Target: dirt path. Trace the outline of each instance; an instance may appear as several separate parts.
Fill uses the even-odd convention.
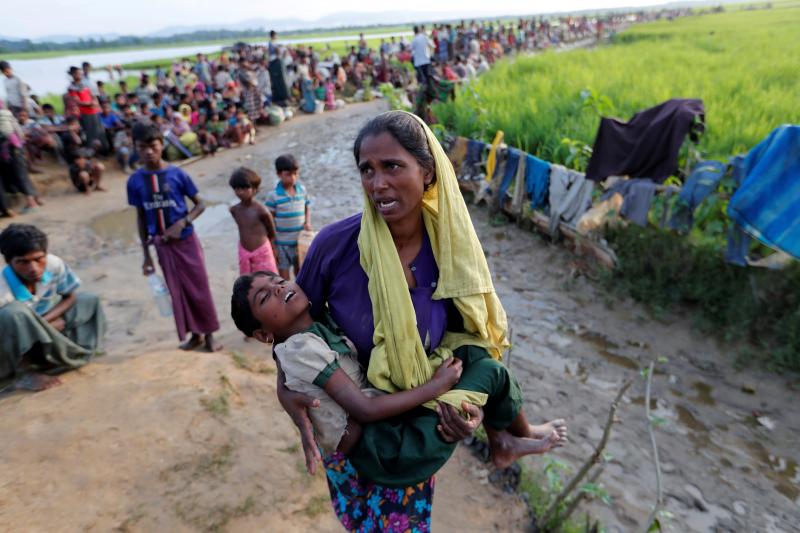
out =
[[[110,326],[107,357],[67,377],[65,386],[41,394],[0,398],[0,424],[7,429],[1,436],[0,520],[14,529],[173,530],[336,530],[322,477],[305,477],[293,428],[274,397],[274,368],[255,344],[244,344],[227,315],[229,290],[236,275],[236,231],[225,206],[235,198],[225,183],[236,165],[252,166],[272,185],[271,161],[279,154],[290,150],[301,159],[301,178],[314,196],[313,217],[316,228],[360,210],[361,193],[350,150],[357,128],[384,106],[377,102],[351,106],[335,113],[300,117],[278,128],[264,129],[258,145],[219,154],[186,167],[211,205],[197,223],[222,324],[222,342],[242,356],[176,353],[172,321],[159,319],[140,270],[141,258],[135,244],[132,212],[125,209],[124,176],[109,176],[110,192],[86,199],[75,195],[52,197],[42,212],[19,219],[37,224],[49,233],[52,250],[73,264],[88,289],[103,295]],[[662,355],[668,359],[654,379],[655,413],[668,421],[657,430],[663,465],[666,500],[673,531],[797,531],[800,523],[800,475],[797,470],[800,421],[793,404],[798,400],[798,377],[731,369],[738,347],[720,344],[694,330],[689,321],[673,316],[656,320],[638,304],[613,298],[582,277],[573,278],[574,256],[512,226],[490,228],[484,210],[472,211],[513,330],[512,366],[523,385],[531,418],[568,417],[573,443],[553,456],[575,467],[599,439],[607,408],[619,384],[628,376],[636,381],[621,406],[609,449],[613,457],[602,478],[614,504],[593,503],[588,507],[612,531],[636,531],[648,515],[655,493],[643,405],[644,383],[637,369]],[[436,531],[524,530],[528,524],[524,504],[486,484],[487,470],[462,449],[439,475],[433,518]],[[53,506],[41,514],[37,496],[45,497]],[[771,430],[756,421],[754,413],[775,424]],[[544,460],[529,460],[530,467],[540,470]]]
[[[280,154],[292,150],[303,164],[303,180],[315,196],[315,225],[319,227],[357,211],[361,196],[350,148],[358,128],[383,107],[380,101],[314,117],[300,117],[278,128],[265,129],[257,146],[229,151],[186,167],[211,205],[197,223],[222,324],[221,339],[227,347],[223,354],[184,353],[174,350],[177,343],[172,320],[159,318],[141,271],[141,253],[136,247],[132,213],[125,206],[124,175],[109,175],[109,192],[86,198],[72,194],[55,179],[48,179],[50,195],[44,210],[16,220],[37,224],[49,234],[52,250],[73,265],[87,289],[102,295],[109,320],[108,355],[64,377],[65,385],[42,393],[0,398],[0,470],[0,530],[31,531],[342,531],[331,510],[324,475],[309,477],[305,472],[297,432],[276,401],[274,365],[257,343],[245,343],[228,316],[230,288],[238,273],[236,259],[236,229],[224,204],[235,199],[226,181],[237,165],[252,166],[272,185],[272,160]],[[516,496],[505,494],[488,483],[488,471],[463,448],[437,476],[434,530],[485,531],[524,530],[528,522],[526,505]]]

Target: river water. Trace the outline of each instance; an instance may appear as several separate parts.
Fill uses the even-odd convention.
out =
[[[48,58],[21,60],[10,60],[14,72],[31,87],[34,94],[60,93],[66,90],[69,80],[67,73],[70,66],[80,66],[84,60],[97,67],[129,63],[147,60],[175,57],[187,57],[194,58],[195,53],[211,53],[219,51],[223,46],[219,44],[201,45],[92,53],[79,53],[71,55]],[[282,44],[311,44],[325,42],[351,41],[355,44],[359,35],[346,35],[346,36],[280,39]],[[411,35],[410,31],[394,33],[366,34],[366,38],[388,38],[392,36]],[[109,81],[108,72],[98,69],[92,72],[92,80]],[[3,83],[0,85],[0,95],[5,98]],[[265,44],[264,40],[248,42],[252,44]]]

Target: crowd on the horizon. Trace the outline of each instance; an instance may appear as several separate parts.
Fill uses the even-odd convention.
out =
[[[507,55],[552,47],[587,39],[598,39],[632,21],[680,15],[673,11],[612,15],[599,18],[577,17],[522,19],[508,25],[497,21],[452,23],[414,26],[415,36],[409,40],[405,35],[382,39],[377,48],[371,48],[364,33],[343,57],[327,45],[324,51],[305,45],[289,46],[281,44],[273,30],[266,45],[236,44],[223,50],[215,59],[199,52],[195,58],[172,62],[171,67],[141,72],[136,86],[129,86],[120,67],[115,85],[95,79],[89,62],[68,69],[69,84],[63,96],[64,114],[58,114],[52,104],[42,103],[6,61],[0,62],[8,101],[0,104],[0,141],[3,145],[1,161],[0,216],[14,216],[4,192],[20,192],[26,199],[25,211],[42,205],[29,175],[46,154],[69,168],[69,176],[76,189],[87,194],[101,189],[105,159],[113,157],[124,173],[136,167],[139,159],[130,136],[134,122],[145,119],[157,123],[167,142],[165,157],[170,161],[216,152],[218,148],[254,143],[259,125],[276,125],[291,117],[296,109],[309,113],[338,109],[348,101],[359,101],[379,95],[378,87],[390,85],[415,112],[429,122],[434,121],[428,103],[454,97],[456,85],[467,82],[489,70],[494,62]],[[115,69],[107,67],[113,80]]]

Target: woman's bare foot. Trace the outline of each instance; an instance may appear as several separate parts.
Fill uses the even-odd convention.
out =
[[[567,426],[564,419],[555,419],[544,424],[538,425],[531,424],[529,427],[528,438],[541,439],[549,435],[552,431],[556,431],[562,441],[566,442],[568,438],[567,431]]]
[[[190,339],[183,343],[179,345],[179,349],[187,351],[191,351],[198,347],[202,344],[202,340],[200,335],[192,333]]]
[[[517,460],[525,455],[538,454],[542,454],[553,448],[561,445],[561,441],[557,431],[553,430],[551,433],[540,439],[515,437],[506,431],[488,431],[492,461],[495,466],[500,469],[507,468]]]
[[[212,334],[205,334],[205,340],[204,344],[205,346],[205,350],[209,352],[216,352],[222,350],[223,345],[219,343],[214,339]]]
[[[19,390],[23,390],[37,392],[52,388],[62,384],[61,380],[57,377],[38,373],[28,372],[16,379],[14,383],[14,389]]]

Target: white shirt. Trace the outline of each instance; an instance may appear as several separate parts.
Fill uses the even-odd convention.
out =
[[[35,294],[31,294],[8,265],[0,269],[0,308],[4,307],[14,301],[19,301],[41,315],[45,314],[62,300],[64,296],[71,294],[80,286],[80,280],[62,259],[52,254],[47,254],[45,271],[42,278],[36,285]]]
[[[27,107],[27,87],[21,79],[15,75],[11,75],[13,76],[10,78],[4,76],[4,83],[6,92],[7,104],[10,107]]]
[[[413,61],[413,65],[416,67],[425,65],[430,63],[430,58],[429,41],[427,37],[424,33],[420,32],[413,39],[411,45]]]

